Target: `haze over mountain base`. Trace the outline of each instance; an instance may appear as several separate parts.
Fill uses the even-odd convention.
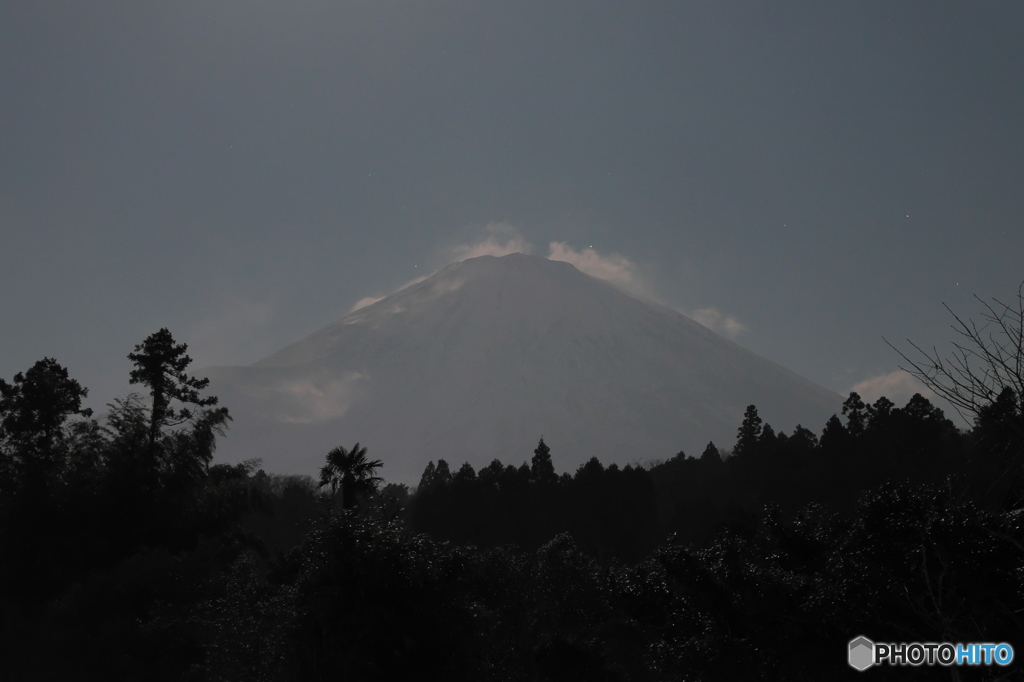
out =
[[[219,458],[232,462],[259,456],[268,472],[314,474],[331,447],[359,442],[386,465],[380,473],[389,481],[415,484],[428,461],[443,458],[456,467],[466,460],[478,469],[494,459],[517,464],[529,458],[541,435],[550,446],[557,470],[570,472],[594,455],[607,464],[669,458],[681,450],[698,456],[709,441],[731,448],[746,405],[757,404],[761,416],[777,430],[790,431],[798,422],[816,431],[840,406],[843,398],[743,348],[672,309],[635,297],[566,263],[520,254],[501,257],[481,256],[450,265],[430,277],[360,310],[251,366],[200,369],[233,417],[229,438],[221,441]]]

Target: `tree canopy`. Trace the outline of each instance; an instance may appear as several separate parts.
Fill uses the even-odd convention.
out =
[[[356,504],[357,494],[368,494],[376,491],[378,484],[384,480],[375,475],[377,470],[383,466],[382,460],[369,460],[366,455],[367,449],[364,445],[361,449],[358,441],[350,451],[341,446],[334,448],[327,453],[326,461],[320,472],[320,488],[329,487],[333,496],[341,489],[343,509],[352,509]]]
[[[162,328],[134,347],[135,351],[127,356],[136,367],[130,372],[130,383],[147,386],[152,401],[149,424],[149,451],[154,450],[162,427],[178,425],[190,420],[197,415],[197,409],[217,405],[219,399],[215,396],[201,397],[199,392],[208,386],[209,379],[199,379],[189,376],[185,371],[192,361],[186,353],[187,343],[177,344],[168,328]],[[177,410],[172,406],[172,400],[182,404]],[[226,419],[227,413],[225,408],[222,413]]]

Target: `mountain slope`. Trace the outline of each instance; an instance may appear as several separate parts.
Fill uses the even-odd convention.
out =
[[[236,419],[222,449],[228,459],[262,456],[267,470],[313,472],[329,448],[359,441],[386,464],[383,474],[390,480],[415,483],[427,461],[445,457],[454,468],[466,460],[478,468],[496,457],[516,465],[528,457],[543,434],[559,469],[571,471],[591,456],[620,463],[672,456],[681,449],[698,456],[709,439],[730,448],[745,407],[752,402],[776,429],[790,430],[798,421],[817,429],[839,406],[842,398],[746,350],[671,309],[636,298],[565,263],[519,254],[498,258],[485,256],[450,265],[423,281],[356,312],[253,365],[208,369],[213,388]]]

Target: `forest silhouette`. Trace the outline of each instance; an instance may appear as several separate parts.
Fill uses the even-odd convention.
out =
[[[749,406],[734,442],[654,461],[660,453],[628,452],[625,467],[590,459],[573,473],[557,473],[557,443],[543,440],[519,464],[494,461],[479,470],[440,458],[427,464],[417,488],[381,481],[371,445],[333,448],[325,457],[319,480],[264,472],[256,461],[214,464],[215,447],[231,420],[204,380],[189,376],[187,348],[163,328],[135,347],[130,379],[148,392],[114,400],[102,421],[81,405],[88,392],[55,359],[45,358],[0,386],[0,679],[317,680],[329,679],[620,680],[850,679],[859,675],[846,664],[846,642],[861,634],[885,642],[1020,642],[1024,629],[1024,483],[1021,396],[1009,385],[979,406],[971,429],[961,430],[920,393],[900,408],[884,397],[868,404],[853,392],[819,433],[799,425],[791,434],[777,432]],[[998,679],[1005,669],[959,668],[960,679]],[[906,668],[872,669],[877,679],[905,678]],[[915,676],[950,679],[950,670],[919,668]]]

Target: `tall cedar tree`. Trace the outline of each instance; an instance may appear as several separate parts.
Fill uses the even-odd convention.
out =
[[[762,420],[759,416],[755,405],[749,405],[745,411],[743,420],[737,432],[737,442],[734,448],[734,455],[748,454],[756,449],[759,438],[762,432]]]
[[[534,451],[534,455],[531,461],[531,477],[534,482],[547,485],[555,483],[557,479],[550,453],[550,448],[546,445],[541,437],[538,446]]]
[[[198,393],[209,385],[209,379],[195,379],[184,372],[192,360],[186,353],[188,344],[176,344],[169,330],[162,328],[135,347],[135,351],[127,356],[136,365],[130,374],[130,384],[143,384],[149,388],[152,401],[148,438],[148,452],[151,458],[155,457],[156,446],[162,427],[179,425],[194,418],[197,408],[216,405],[218,401],[216,396],[201,398]],[[193,407],[186,406],[176,410],[171,407],[172,399]],[[227,418],[226,408],[221,408],[220,413]]]

